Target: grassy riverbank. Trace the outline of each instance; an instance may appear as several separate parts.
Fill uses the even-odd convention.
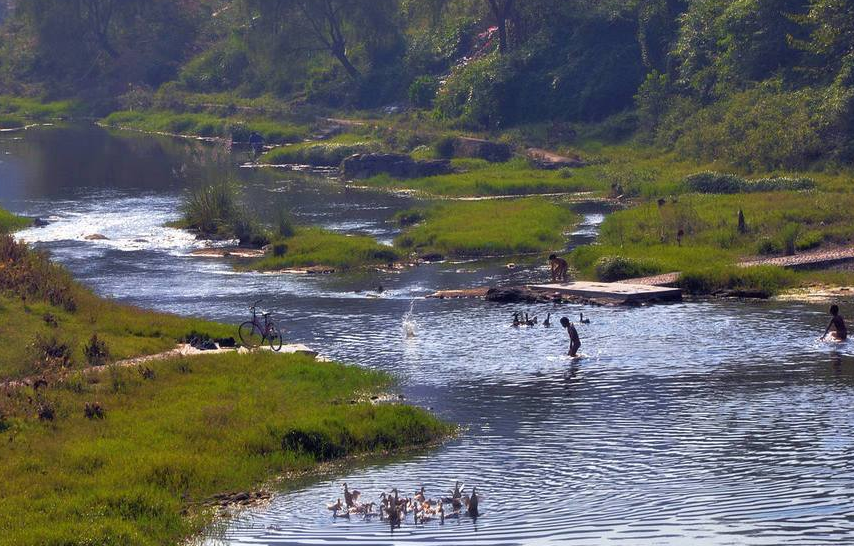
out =
[[[58,544],[68,545],[109,544],[163,545],[179,543],[208,524],[214,514],[204,506],[217,493],[256,489],[274,476],[311,469],[319,462],[351,455],[371,453],[434,442],[451,430],[422,410],[396,405],[375,406],[364,402],[353,404],[349,401],[387,389],[391,379],[377,372],[316,361],[308,357],[267,354],[240,355],[232,354],[173,360],[150,364],[145,376],[135,369],[112,369],[94,380],[78,378],[37,390],[19,389],[0,401],[0,527],[4,529],[0,544],[31,545]],[[86,417],[85,404],[97,403],[104,416]]]
[[[32,224],[32,220],[15,215],[5,210],[0,209],[0,234],[7,233],[26,228]]]
[[[415,223],[396,239],[395,243],[398,247],[421,255],[437,253],[444,256],[463,257],[503,256],[563,249],[566,244],[566,232],[578,221],[578,216],[565,207],[540,198],[525,199],[451,202],[439,203],[425,209],[418,209],[403,213],[399,217],[404,224]]]
[[[380,151],[382,147],[381,143],[370,137],[358,134],[342,134],[327,140],[303,142],[273,149],[262,156],[261,163],[273,165],[295,164],[304,165],[338,167],[345,158],[358,153],[368,153]]]
[[[44,380],[23,386],[2,387],[0,410],[0,545],[162,545],[179,543],[208,525],[216,514],[208,505],[218,493],[254,490],[279,475],[313,469],[317,463],[354,455],[376,453],[435,442],[453,431],[423,410],[401,405],[375,406],[364,400],[391,387],[392,378],[381,373],[295,355],[233,353],[153,361],[139,367],[109,367],[117,359],[165,351],[193,331],[220,338],[235,334],[232,326],[146,311],[99,298],[72,280],[67,271],[5,234],[0,240],[0,382],[36,375]]]
[[[234,116],[224,116],[207,113],[178,112],[162,110],[135,110],[114,112],[102,120],[103,124],[109,127],[138,130],[146,132],[161,133],[202,137],[230,138],[237,142],[248,142],[251,132],[257,132],[263,136],[267,142],[277,144],[299,142],[309,134],[310,128],[305,125],[289,123],[266,118]]]
[[[384,266],[396,262],[400,256],[395,249],[379,243],[373,238],[368,236],[346,235],[315,227],[298,227],[292,236],[275,238],[272,242],[269,254],[264,258],[250,262],[246,267],[253,270],[268,271],[319,266],[329,267],[340,271],[370,266]]]
[[[8,129],[21,128],[32,123],[41,123],[68,119],[83,112],[82,105],[72,100],[45,102],[30,98],[6,96],[0,96],[0,129]]]

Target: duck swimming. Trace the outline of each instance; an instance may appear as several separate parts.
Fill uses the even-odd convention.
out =
[[[546,327],[550,327],[551,325],[550,316],[550,312],[549,314],[548,312],[547,317],[543,323],[543,326]]]
[[[327,509],[331,511],[336,512],[344,509],[344,505],[342,503],[340,498],[339,498],[336,503],[333,503],[327,504]]]
[[[580,323],[583,324],[589,325],[590,324],[590,320],[585,318],[584,317],[583,313],[580,313]]]
[[[472,494],[467,503],[467,513],[470,517],[475,518],[479,517],[479,510],[478,506],[479,504],[479,500],[475,486],[472,490]]]
[[[345,482],[343,485],[344,499],[348,509],[353,507],[354,505],[358,503],[358,499],[361,495],[360,491],[356,490],[348,490],[348,484]]]

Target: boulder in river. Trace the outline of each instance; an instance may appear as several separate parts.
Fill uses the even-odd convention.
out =
[[[450,162],[446,160],[435,160],[417,161],[408,155],[404,154],[371,153],[353,155],[343,160],[341,167],[342,175],[347,179],[366,179],[382,174],[386,174],[395,178],[412,178],[434,176],[453,172]]]
[[[109,240],[109,238],[101,234],[92,234],[87,236],[83,239],[90,241],[96,241]]]
[[[37,217],[32,220],[32,225],[35,227],[45,227],[47,226],[51,223],[38,217]]]

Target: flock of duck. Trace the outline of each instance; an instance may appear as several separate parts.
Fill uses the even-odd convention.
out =
[[[514,327],[520,327],[524,326],[529,327],[533,327],[539,323],[537,316],[530,318],[527,312],[522,313],[520,312],[513,313],[513,320],[511,325]],[[585,318],[583,313],[580,313],[579,323],[581,324],[590,325],[590,318]],[[552,314],[548,313],[546,319],[541,323],[545,327],[551,327],[552,323],[550,318]]]
[[[390,493],[383,492],[378,502],[360,503],[361,491],[349,489],[348,484],[343,483],[343,503],[341,497],[334,503],[327,504],[327,508],[331,511],[334,518],[342,518],[361,517],[367,520],[377,518],[390,524],[392,528],[400,527],[406,520],[409,514],[413,514],[414,524],[437,520],[444,524],[445,519],[458,519],[464,514],[476,519],[479,515],[479,498],[476,487],[473,487],[470,495],[466,494],[464,484],[456,482],[455,487],[448,492],[450,496],[444,496],[437,499],[428,498],[423,486],[411,497],[401,497],[397,489],[392,489]],[[449,512],[444,508],[449,505]]]

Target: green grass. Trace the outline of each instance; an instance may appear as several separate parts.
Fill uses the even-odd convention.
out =
[[[251,491],[275,476],[312,469],[317,463],[349,455],[365,454],[429,443],[448,435],[451,429],[420,409],[396,405],[351,404],[349,400],[387,389],[391,378],[378,372],[316,361],[310,357],[266,353],[249,355],[217,355],[175,359],[147,365],[153,373],[146,378],[136,369],[112,369],[88,379],[77,376],[35,391],[27,388],[2,396],[0,411],[0,545],[176,545],[211,522],[213,514],[202,505],[220,492]],[[98,402],[106,417],[89,419],[84,416],[85,404]],[[45,408],[53,410],[53,420],[40,420],[36,415]]]
[[[69,100],[48,102],[43,102],[37,99],[6,96],[0,96],[0,128],[14,128],[21,127],[29,123],[68,119],[83,112],[83,107],[81,103]]]
[[[29,219],[17,216],[3,209],[0,209],[0,234],[8,233],[28,227],[33,222]]]
[[[747,295],[767,298],[775,295],[786,289],[797,285],[800,277],[794,272],[780,267],[770,266],[762,266],[743,268],[728,266],[717,266],[700,269],[693,269],[683,272],[680,277],[677,285],[690,294],[701,295],[722,293],[736,295]]]
[[[566,244],[565,232],[577,222],[578,216],[565,207],[540,198],[450,202],[437,204],[418,214],[424,217],[423,222],[407,228],[395,241],[397,247],[421,254],[434,253],[456,257],[472,257],[510,255],[563,249]]]
[[[114,112],[102,120],[104,124],[111,127],[135,129],[150,132],[158,132],[205,137],[232,138],[236,141],[247,142],[252,131],[260,133],[269,143],[281,143],[298,142],[307,136],[309,127],[259,118],[223,117],[206,113],[181,113],[159,110],[161,111],[124,111]]]
[[[381,143],[365,136],[354,134],[342,134],[328,140],[313,142],[304,142],[274,149],[263,155],[260,162],[272,165],[297,164],[325,166],[338,166],[347,157],[354,154],[376,152],[382,148]]]
[[[427,195],[457,197],[544,194],[590,191],[602,191],[606,186],[596,177],[597,169],[592,167],[560,171],[548,171],[532,169],[526,160],[518,159],[498,164],[476,159],[458,159],[452,161],[453,166],[461,172],[452,174],[405,180],[396,180],[384,174],[364,181],[364,185],[381,188],[416,190]]]
[[[317,463],[351,455],[374,453],[430,443],[452,433],[452,429],[418,408],[394,405],[375,406],[360,401],[391,386],[391,377],[378,372],[317,361],[306,356],[267,353],[211,355],[151,362],[140,368],[109,367],[93,372],[85,350],[95,335],[107,345],[109,361],[164,351],[193,331],[219,337],[234,335],[235,327],[147,311],[99,298],[72,280],[67,271],[7,235],[0,238],[0,381],[37,375],[47,379],[48,385],[5,389],[0,402],[0,545],[163,545],[180,543],[210,523],[215,513],[204,506],[215,494],[256,489],[275,476],[313,469]],[[85,406],[98,404],[104,418],[86,417]],[[59,370],[68,372],[66,379],[57,380]]]
[[[385,265],[396,261],[400,258],[396,250],[379,243],[373,238],[366,236],[350,236],[315,227],[298,227],[293,236],[274,240],[270,254],[264,258],[250,262],[246,267],[253,270],[272,271],[290,268],[321,266],[333,267],[342,271],[370,265]]]
[[[742,259],[765,254],[782,254],[790,243],[799,252],[824,246],[849,244],[854,236],[854,195],[813,191],[803,192],[779,192],[726,195],[688,194],[679,196],[677,200],[668,199],[663,206],[651,201],[610,215],[603,224],[598,245],[576,249],[572,256],[574,264],[585,277],[596,277],[595,264],[604,256],[621,256],[641,261],[658,272],[681,271],[698,268],[732,265]],[[738,209],[744,212],[746,229],[743,233],[738,230]],[[677,246],[677,231],[684,230],[682,246]]]

